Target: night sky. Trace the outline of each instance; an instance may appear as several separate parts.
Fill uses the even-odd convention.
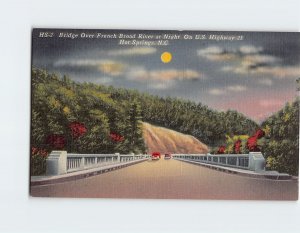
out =
[[[50,72],[54,72],[62,75],[66,74],[72,79],[79,82],[90,82],[117,87],[133,89],[161,96],[168,96],[181,98],[203,103],[214,109],[221,110],[234,109],[259,122],[280,109],[288,102],[294,100],[296,95],[296,80],[300,75],[300,33],[227,32],[155,31],[71,30],[55,30],[35,29],[33,33],[32,54],[32,63],[33,67],[46,69]],[[119,39],[112,39],[80,38],[81,32],[93,34],[99,33],[106,34],[138,34],[153,35],[174,34],[181,35],[181,39],[169,40],[167,46],[152,45],[148,46],[119,45]],[[194,36],[198,34],[217,35],[243,36],[243,40],[187,40],[182,37],[187,34]],[[79,38],[58,38],[60,32],[68,32],[79,33]],[[172,62],[166,63],[161,61],[161,55],[164,51],[172,54]],[[54,37],[39,37],[41,31],[53,33]]]

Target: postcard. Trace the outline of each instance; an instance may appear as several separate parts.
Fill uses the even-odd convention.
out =
[[[162,199],[258,200],[298,200],[299,144],[300,39],[300,34],[296,32],[194,31],[70,29],[35,28],[32,32],[31,101],[30,162],[30,195],[34,197],[117,198]]]

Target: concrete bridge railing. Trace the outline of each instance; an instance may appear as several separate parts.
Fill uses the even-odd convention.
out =
[[[181,160],[186,160],[198,162],[223,166],[236,168],[259,172],[265,171],[265,167],[266,163],[264,158],[261,152],[251,152],[248,154],[194,154],[173,154],[173,158]]]
[[[142,160],[150,157],[147,155],[136,155],[132,154],[126,155],[121,155],[117,153],[115,154],[81,154],[67,153],[67,151],[52,151],[46,161],[46,175],[60,175],[72,172],[84,170],[99,167],[115,164],[128,162],[131,161]]]

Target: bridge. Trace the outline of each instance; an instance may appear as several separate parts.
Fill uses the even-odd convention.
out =
[[[30,192],[32,196],[73,197],[129,198],[192,199],[234,199],[241,200],[245,199],[286,200],[296,200],[298,196],[298,180],[286,174],[264,171],[264,161],[259,154],[245,155],[192,155],[174,154],[172,159],[151,160],[149,155],[122,155],[118,154],[102,155],[91,155],[69,154],[59,151],[53,151],[47,161],[47,177],[32,177]]]

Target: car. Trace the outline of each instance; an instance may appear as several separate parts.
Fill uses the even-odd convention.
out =
[[[151,156],[151,159],[154,160],[159,160],[161,157],[161,153],[159,152],[153,152]]]
[[[173,156],[169,153],[167,153],[164,155],[164,159],[171,159],[172,157]]]

